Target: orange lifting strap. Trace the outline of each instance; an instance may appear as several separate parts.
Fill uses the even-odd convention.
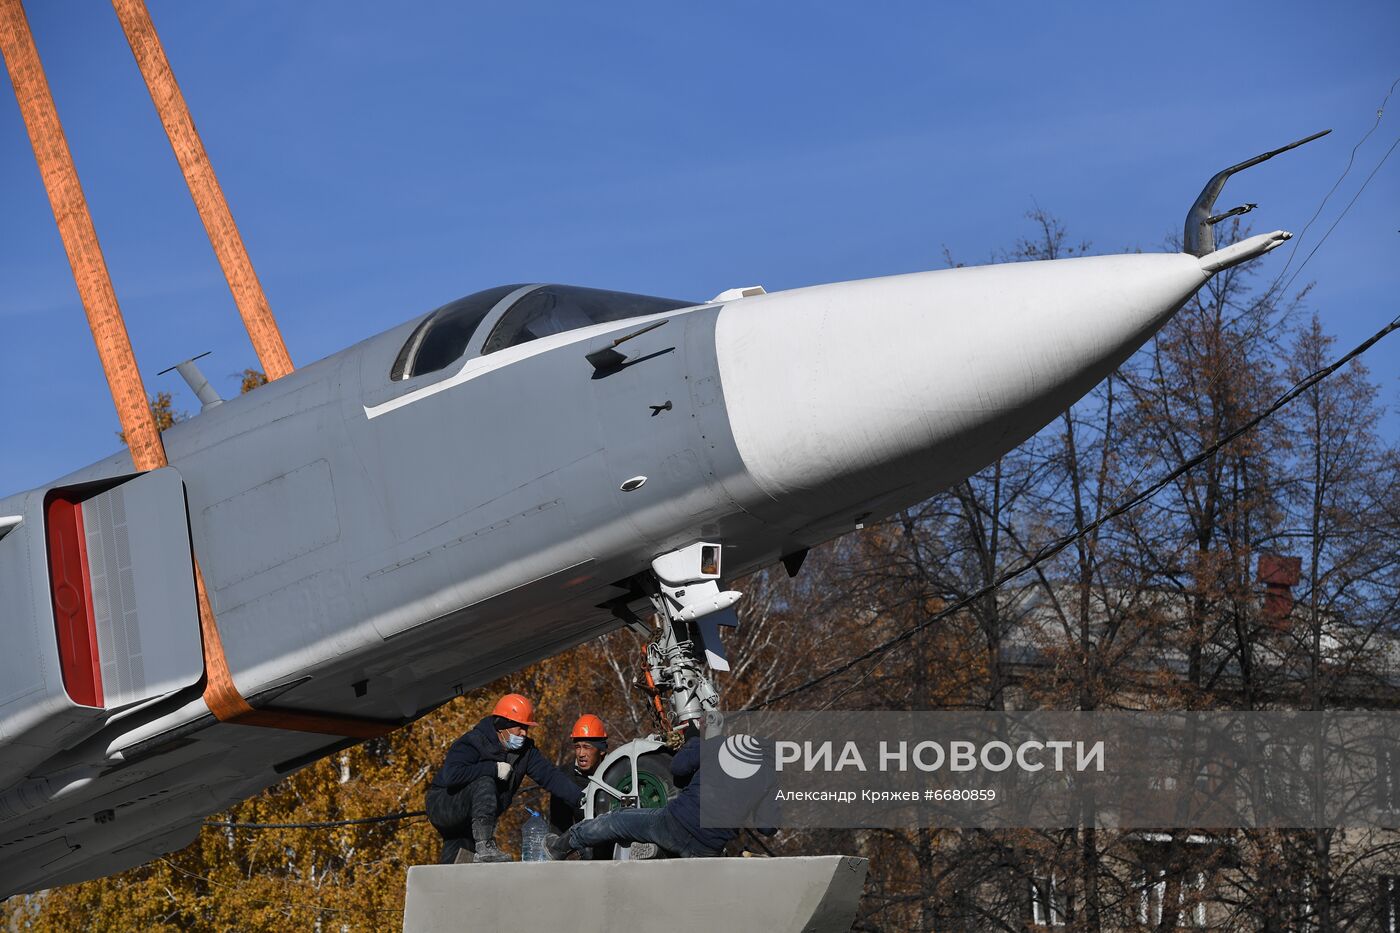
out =
[[[27,20],[21,0],[0,0],[0,46],[43,180],[135,468],[143,472],[167,466],[167,458],[149,404],[105,262]],[[195,561],[195,580],[205,665],[204,700],[220,721],[364,739],[388,733],[396,724],[295,710],[253,708],[234,686],[199,566]]]
[[[264,372],[273,381],[294,371],[286,346],[259,281],[145,5],[141,0],[113,0],[113,4],[175,155]]]
[[[166,465],[166,458],[90,215],[20,0],[0,0],[0,45],[74,277],[133,461],[138,470],[152,470]]]

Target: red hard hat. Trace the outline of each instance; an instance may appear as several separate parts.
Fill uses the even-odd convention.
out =
[[[531,719],[533,712],[533,705],[531,701],[522,695],[513,693],[505,695],[498,700],[493,710],[493,715],[503,717],[521,725],[534,726],[539,725]]]
[[[585,714],[578,719],[573,727],[571,738],[576,740],[585,739],[607,739],[607,734],[604,724],[600,718],[591,714]]]

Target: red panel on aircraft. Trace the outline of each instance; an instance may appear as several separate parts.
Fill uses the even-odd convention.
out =
[[[56,496],[47,503],[47,529],[51,591],[62,676],[66,691],[74,702],[91,707],[103,706],[101,673],[81,504]]]

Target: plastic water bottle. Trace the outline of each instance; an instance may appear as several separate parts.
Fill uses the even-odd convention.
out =
[[[545,847],[545,841],[549,831],[548,825],[539,812],[527,807],[530,817],[525,823],[522,829],[522,862],[544,861],[548,860]]]

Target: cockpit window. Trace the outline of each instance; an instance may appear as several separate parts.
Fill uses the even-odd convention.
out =
[[[443,369],[462,356],[476,329],[482,320],[501,299],[522,286],[518,285],[506,285],[472,294],[443,306],[430,314],[413,332],[398,356],[391,371],[391,380],[396,381]]]
[[[696,302],[571,286],[547,285],[531,291],[520,297],[503,315],[482,347],[482,355],[558,333],[595,324],[666,312],[695,306]]]

